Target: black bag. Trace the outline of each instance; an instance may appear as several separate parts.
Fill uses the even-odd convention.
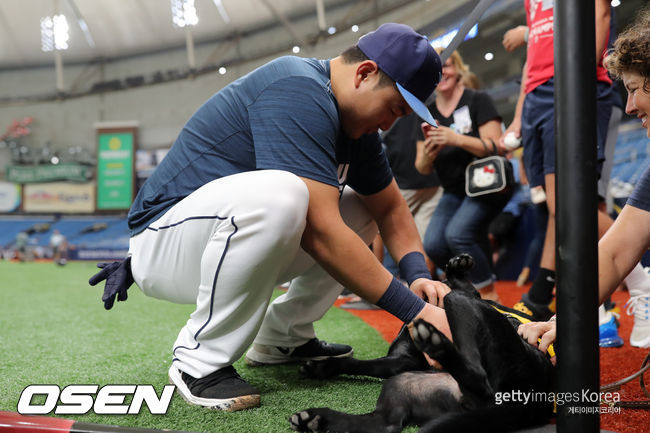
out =
[[[505,157],[497,155],[496,146],[493,141],[494,155],[489,156],[475,160],[467,165],[465,175],[466,179],[465,186],[465,192],[468,197],[482,196],[482,195],[505,192],[514,186],[515,183],[512,163]]]

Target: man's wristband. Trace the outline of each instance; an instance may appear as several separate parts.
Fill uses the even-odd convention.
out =
[[[413,251],[403,256],[399,263],[399,269],[401,277],[406,280],[409,286],[418,278],[426,278],[431,279],[431,275],[427,267],[423,254],[417,251]]]
[[[405,323],[411,322],[422,310],[426,304],[424,300],[420,298],[400,282],[397,278],[393,278],[389,286],[383,295],[376,303],[376,305],[387,311]]]

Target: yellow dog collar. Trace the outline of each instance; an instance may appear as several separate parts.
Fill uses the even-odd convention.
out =
[[[507,311],[502,309],[498,307],[493,304],[491,306],[502,314],[506,316],[514,318],[522,324],[531,322],[530,318],[518,314],[511,311]],[[553,357],[556,355],[555,353],[553,344],[550,344],[547,350],[548,357]],[[537,340],[541,343],[541,338]]]

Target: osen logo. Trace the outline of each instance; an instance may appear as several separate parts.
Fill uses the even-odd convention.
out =
[[[173,385],[165,385],[159,398],[152,385],[106,385],[100,388],[99,385],[69,385],[61,389],[56,385],[31,385],[22,390],[17,409],[20,414],[27,415],[37,415],[48,414],[54,411],[56,415],[85,414],[92,410],[97,414],[106,415],[129,414],[138,414],[144,402],[151,414],[166,414],[175,388]],[[45,396],[44,403],[39,399],[35,402],[34,396]],[[125,401],[127,396],[132,396],[131,402],[127,404]]]

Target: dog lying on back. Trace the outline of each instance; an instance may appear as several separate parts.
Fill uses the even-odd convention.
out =
[[[502,312],[508,309],[495,303],[482,300],[467,278],[467,273],[474,263],[470,255],[463,254],[450,260],[446,269],[447,283],[452,290],[443,300],[453,339],[453,343],[432,325],[420,320],[402,328],[385,357],[372,360],[360,360],[352,358],[336,358],[323,361],[311,361],[302,367],[302,373],[313,377],[325,379],[341,374],[362,375],[385,378],[375,410],[370,413],[358,415],[343,413],[327,408],[313,408],[294,413],[289,420],[293,430],[312,432],[389,433],[399,432],[407,425],[416,424],[421,426],[420,433],[461,432],[504,432],[539,425],[547,422],[554,412],[551,399],[537,398],[526,404],[522,402],[511,403],[496,398],[494,394],[542,393],[547,396],[552,389],[553,367],[547,356],[523,340],[516,332],[519,320]],[[439,370],[430,366],[423,353],[439,362],[443,369]]]

